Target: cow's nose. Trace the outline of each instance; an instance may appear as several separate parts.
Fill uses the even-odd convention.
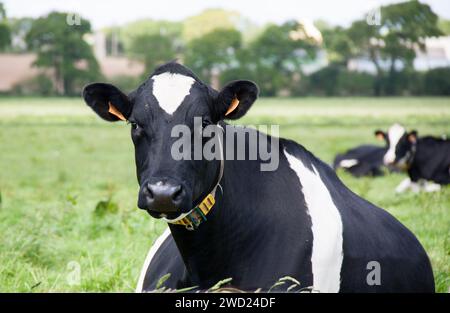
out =
[[[166,213],[175,212],[179,210],[184,197],[184,188],[180,185],[176,185],[165,182],[160,181],[155,183],[148,183],[144,185],[141,191],[143,200],[139,207],[146,210],[161,213]]]

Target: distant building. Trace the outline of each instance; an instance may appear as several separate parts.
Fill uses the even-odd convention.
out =
[[[106,52],[106,36],[101,32],[97,32],[92,35],[86,37],[86,41],[93,46],[94,53],[99,63],[101,72],[107,79],[111,79],[115,77],[124,76],[136,77],[142,74],[145,69],[144,64],[138,61],[130,59],[124,56],[108,56]],[[42,71],[33,65],[36,58],[35,54],[31,53],[17,54],[7,53],[5,54],[0,54],[0,92],[6,92],[12,90],[15,86],[36,76]]]
[[[6,92],[11,90],[18,84],[37,76],[40,72],[39,68],[32,66],[37,56],[33,54],[0,54],[0,92]],[[143,64],[140,62],[123,57],[115,57],[106,56],[97,59],[99,63],[102,74],[108,79],[121,76],[137,77],[143,73],[145,68]]]
[[[446,67],[450,66],[450,35],[445,37],[429,38],[426,41],[426,52],[418,51],[416,53],[416,58],[414,61],[414,68],[419,71],[424,71],[435,68],[440,67]]]
[[[34,77],[39,74],[38,68],[31,66],[37,57],[33,54],[0,54],[0,91],[4,91],[3,92],[12,90],[14,86],[21,82],[25,81]]]
[[[446,67],[450,66],[450,35],[445,37],[439,37],[427,38],[425,41],[426,50],[421,52],[420,48],[416,50],[416,57],[413,63],[414,69],[418,71],[426,71],[430,69],[441,67]],[[373,74],[377,73],[376,72],[375,64],[367,58],[357,58],[349,61],[347,66],[349,70],[354,71],[367,72]],[[390,68],[390,63],[385,61],[380,61],[380,66],[386,69]],[[403,66],[402,62],[398,62],[394,65],[398,68],[402,68]]]

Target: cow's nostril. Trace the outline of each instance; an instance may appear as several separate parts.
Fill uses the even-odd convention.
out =
[[[154,198],[154,196],[151,184],[147,184],[147,187],[145,188],[146,196],[152,199]]]
[[[172,195],[172,199],[177,202],[182,200],[183,191],[181,186],[177,186],[174,191]]]

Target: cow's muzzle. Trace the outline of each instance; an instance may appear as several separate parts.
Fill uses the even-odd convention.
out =
[[[180,211],[186,199],[186,191],[182,184],[180,184],[166,180],[158,180],[156,181],[149,181],[142,184],[140,189],[138,203],[138,207],[141,209],[146,210],[154,217],[161,217],[161,214],[169,214],[171,215]]]

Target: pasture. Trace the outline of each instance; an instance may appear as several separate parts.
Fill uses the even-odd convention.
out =
[[[133,291],[146,255],[152,243],[165,227],[164,223],[151,218],[136,206],[138,186],[135,175],[133,146],[129,136],[129,124],[103,122],[85,106],[81,99],[53,98],[0,98],[0,292],[115,291]],[[379,128],[386,130],[393,122],[402,122],[407,128],[415,127],[420,134],[450,135],[450,98],[300,98],[296,99],[259,99],[247,116],[238,123],[245,124],[280,124],[280,136],[296,140],[328,164],[336,153],[361,143],[377,143],[372,131]],[[450,186],[437,193],[408,193],[396,195],[393,188],[406,177],[402,174],[393,174],[378,178],[355,179],[340,171],[340,176],[353,191],[391,213],[416,234],[430,256],[434,270],[437,292],[448,292],[450,287]]]

